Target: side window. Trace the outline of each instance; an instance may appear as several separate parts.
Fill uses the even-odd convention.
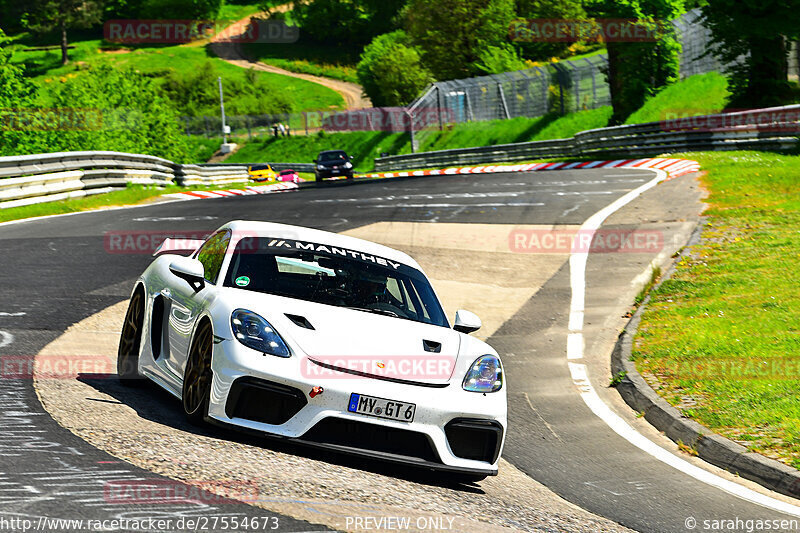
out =
[[[207,281],[215,284],[222,266],[231,237],[231,233],[228,229],[215,234],[207,240],[199,250],[196,257],[204,265],[204,276]]]

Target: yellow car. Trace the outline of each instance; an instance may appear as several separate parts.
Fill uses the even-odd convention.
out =
[[[274,181],[277,176],[276,172],[273,170],[269,164],[257,164],[248,166],[248,172],[250,176],[253,180],[258,182],[265,181]]]

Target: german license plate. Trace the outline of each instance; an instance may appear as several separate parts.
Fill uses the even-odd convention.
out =
[[[408,422],[412,422],[415,414],[416,404],[391,400],[353,393],[352,392],[347,411],[355,413],[387,419]]]

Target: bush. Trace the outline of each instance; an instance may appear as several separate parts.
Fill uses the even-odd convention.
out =
[[[475,64],[475,69],[484,74],[495,74],[518,70],[522,70],[528,68],[524,61],[520,58],[519,54],[515,48],[509,44],[505,43],[499,46],[489,46],[480,53],[478,61]]]
[[[29,97],[11,106],[28,108],[27,115],[39,120],[22,128],[0,131],[0,144],[4,155],[10,155],[85,150],[108,150],[155,155],[180,162],[189,155],[187,141],[180,128],[177,110],[158,88],[153,81],[130,69],[117,69],[104,65],[90,70],[72,79],[63,78],[34,97]],[[64,118],[78,120],[67,122],[55,121]],[[47,113],[46,110],[59,110],[55,113]],[[0,97],[0,105],[6,105]]]
[[[180,113],[188,116],[219,115],[219,104],[218,73],[211,61],[206,60],[196,69],[189,72],[169,71],[162,87],[169,99],[175,103]],[[287,93],[271,91],[265,81],[258,77],[255,71],[251,69],[246,71],[244,77],[226,77],[224,81],[224,91],[226,99],[226,112],[232,115],[263,114],[272,114],[292,112],[292,104]]]
[[[414,99],[426,85],[432,81],[432,74],[422,65],[419,49],[409,45],[406,34],[399,30],[376,38],[366,48],[357,67],[357,74],[365,92],[376,107],[405,105]]]

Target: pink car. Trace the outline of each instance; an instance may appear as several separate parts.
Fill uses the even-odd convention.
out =
[[[286,169],[279,172],[277,177],[277,181],[290,182],[296,183],[304,181],[299,176],[295,171],[290,169]]]

